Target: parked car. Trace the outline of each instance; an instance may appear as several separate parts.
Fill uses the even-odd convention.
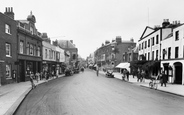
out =
[[[72,69],[67,68],[66,70],[65,68],[65,76],[72,76],[73,74],[73,73]]]

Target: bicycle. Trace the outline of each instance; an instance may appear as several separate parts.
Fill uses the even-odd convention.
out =
[[[157,90],[158,86],[157,80],[157,76],[156,78],[152,78],[150,82],[149,81],[149,86],[152,90],[153,89]]]

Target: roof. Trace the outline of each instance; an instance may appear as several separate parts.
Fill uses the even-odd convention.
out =
[[[68,40],[58,40],[58,45],[62,48],[76,48],[75,45]]]
[[[140,40],[143,40],[141,39],[147,36],[156,30],[154,30],[154,29],[148,26],[147,25],[142,35],[141,36]]]

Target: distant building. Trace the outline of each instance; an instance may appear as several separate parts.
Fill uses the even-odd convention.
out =
[[[65,56],[65,63],[68,65],[66,66],[74,67],[76,63],[78,60],[78,47],[77,49],[73,43],[73,40],[58,40],[58,46],[63,49],[65,50],[65,54],[68,56]]]
[[[121,36],[117,36],[115,40],[112,40],[112,42],[106,41],[104,45],[103,43],[102,46],[96,50],[95,55],[96,62],[98,65],[104,67],[102,68],[115,67],[122,62],[127,62],[127,60],[125,60],[123,56],[125,56],[123,55],[129,51],[129,48],[133,48],[137,45],[136,44],[133,40],[132,38],[130,41],[126,41],[122,40]]]

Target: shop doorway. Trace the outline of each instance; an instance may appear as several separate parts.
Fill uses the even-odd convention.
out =
[[[175,64],[174,62],[175,70],[175,78],[174,83],[178,84],[182,84],[182,63],[178,62],[176,62]]]
[[[25,80],[25,67],[24,62],[25,61],[21,60],[19,62],[19,72],[20,78],[20,82],[24,82]]]

